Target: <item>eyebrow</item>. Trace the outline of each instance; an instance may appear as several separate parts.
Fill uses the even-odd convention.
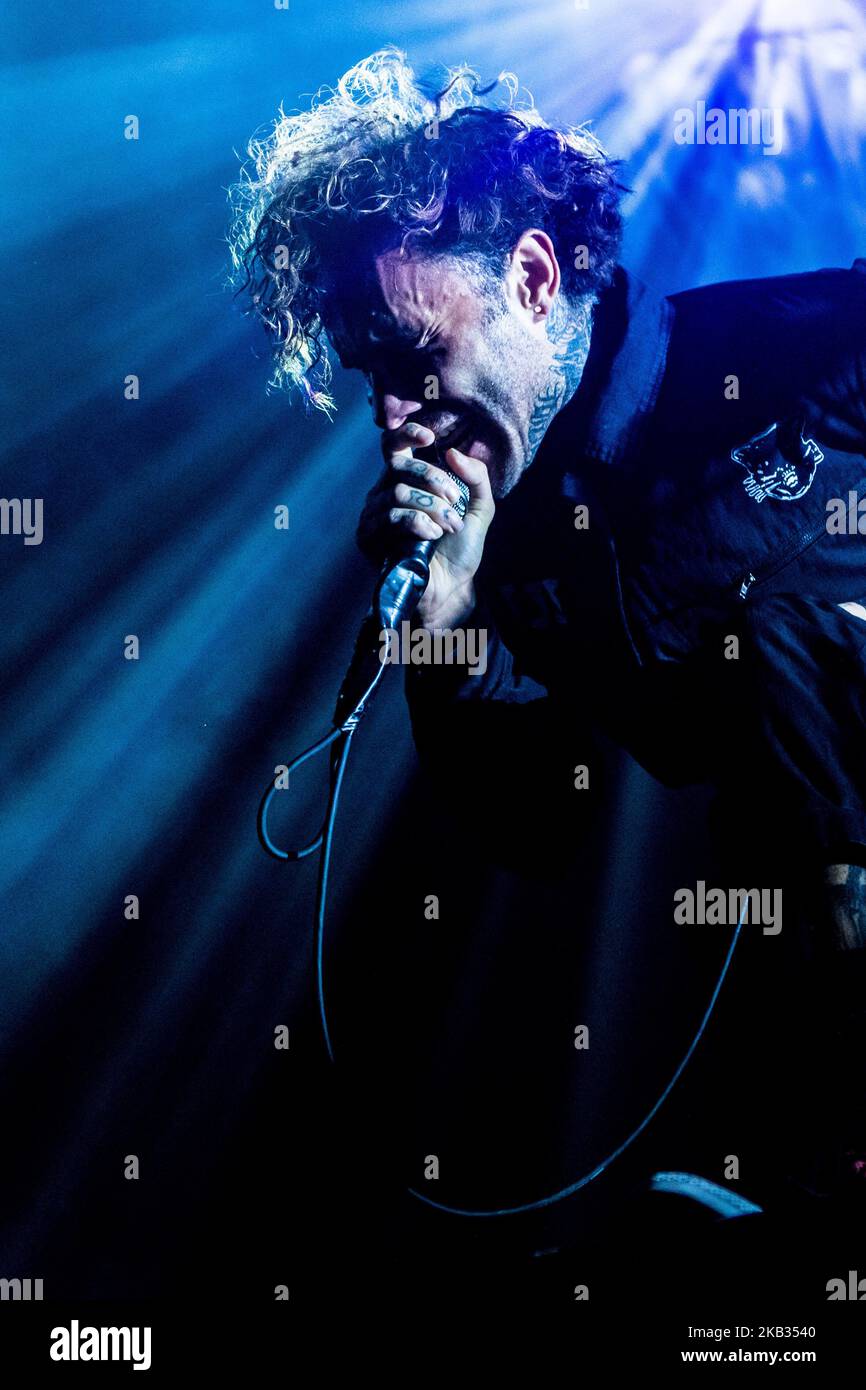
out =
[[[392,342],[405,343],[421,342],[426,330],[407,327],[400,327],[393,318],[385,320],[383,315],[384,331],[375,333],[372,340],[377,343],[388,343]]]
[[[393,347],[397,346],[412,347],[422,346],[431,333],[431,329],[402,328],[393,323],[388,332],[368,337],[367,342],[374,350],[378,347]],[[345,344],[346,351],[342,351],[338,334],[332,340],[344,368],[348,370],[365,370],[363,361],[354,357],[348,343]]]

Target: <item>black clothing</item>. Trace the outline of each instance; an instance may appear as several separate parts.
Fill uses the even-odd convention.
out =
[[[487,629],[487,671],[474,677],[459,667],[409,667],[406,691],[419,752],[438,759],[444,739],[492,762],[515,748],[538,761],[539,797],[553,784],[574,794],[561,759],[579,763],[590,727],[612,738],[665,784],[711,781],[725,794],[733,815],[775,827],[792,854],[804,849],[826,858],[859,859],[866,844],[866,621],[838,607],[843,601],[866,601],[866,538],[857,531],[856,502],[866,494],[866,259],[851,268],[709,286],[658,300],[621,267],[596,306],[589,357],[579,389],[553,422],[530,469],[497,508],[477,578],[478,606],[465,625]],[[834,498],[853,520],[853,533],[827,530]],[[588,508],[589,526],[576,527],[582,505]]]

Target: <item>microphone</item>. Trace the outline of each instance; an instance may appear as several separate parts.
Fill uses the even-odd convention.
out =
[[[386,560],[377,582],[371,607],[361,625],[350,664],[337,699],[334,717],[335,724],[354,727],[367,707],[384,669],[381,650],[381,634],[383,630],[393,631],[414,613],[429,583],[431,559],[441,538],[431,539],[405,537],[402,546]],[[460,491],[460,500],[452,506],[462,520],[465,515],[470,494],[468,485],[450,470],[442,468]]]
[[[411,617],[418,605],[429,583],[431,559],[441,539],[420,539],[407,537],[401,551],[387,560],[380,575],[372,604],[380,622],[380,628],[395,630],[400,622]],[[467,484],[450,470],[443,469],[450,480],[454,482],[460,492],[460,498],[452,507],[462,520],[466,513],[470,493]]]

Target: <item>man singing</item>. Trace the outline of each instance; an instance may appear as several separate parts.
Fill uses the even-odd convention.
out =
[[[415,623],[428,631],[476,627],[486,631],[487,661],[483,675],[453,666],[408,667],[407,692],[419,752],[442,780],[457,747],[492,761],[518,727],[526,749],[539,734],[538,788],[551,771],[545,733],[561,719],[613,739],[666,785],[710,782],[717,788],[716,825],[750,881],[769,888],[783,880],[821,968],[844,1057],[860,1061],[866,1003],[866,548],[858,523],[866,476],[866,259],[849,268],[713,285],[658,299],[618,263],[622,224],[617,167],[587,128],[553,129],[507,77],[485,90],[465,68],[431,101],[398,51],[387,49],[358,64],[307,111],[278,119],[268,136],[250,146],[255,165],[235,187],[231,242],[237,279],[274,338],[276,382],[297,386],[315,407],[331,412],[326,337],[344,366],[364,373],[386,463],[360,518],[359,543],[377,561],[405,535],[439,540]],[[854,1182],[866,1133],[866,1104],[855,1064],[837,1137]],[[451,472],[470,490],[464,518]]]

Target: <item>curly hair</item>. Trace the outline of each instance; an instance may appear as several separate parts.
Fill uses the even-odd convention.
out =
[[[506,72],[484,89],[476,72],[465,65],[449,70],[447,84],[435,97],[427,96],[401,50],[388,46],[358,63],[341,77],[335,89],[321,88],[308,110],[288,116],[283,109],[261,139],[253,136],[238,181],[228,191],[232,215],[229,237],[233,286],[250,294],[247,310],[259,316],[272,336],[275,364],[270,386],[298,386],[313,405],[329,413],[335,408],[328,389],[331,377],[322,312],[337,267],[363,250],[422,247],[432,255],[458,255],[471,264],[502,273],[512,249],[528,226],[544,229],[559,250],[563,290],[567,297],[596,296],[612,279],[622,233],[617,166],[586,126],[555,129],[542,120],[530,97],[519,100],[517,78]],[[478,100],[499,89],[503,95],[491,104]]]

